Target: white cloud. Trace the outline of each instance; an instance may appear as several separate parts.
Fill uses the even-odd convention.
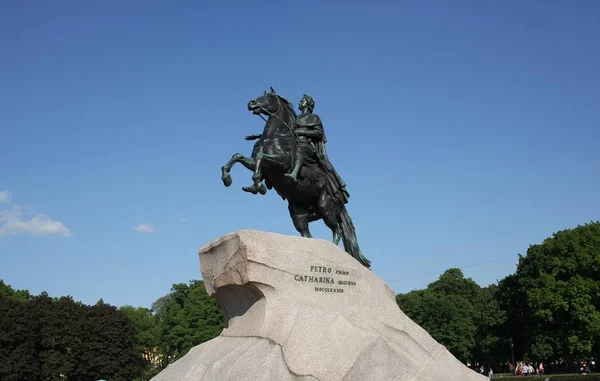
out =
[[[180,222],[185,223],[189,221],[187,218],[181,217],[179,219]]]
[[[148,224],[140,224],[138,225],[133,227],[133,229],[139,232],[144,233],[151,233],[155,232],[155,228],[152,225]]]
[[[7,191],[1,191],[0,194],[0,204],[5,203],[10,203],[11,193]]]
[[[43,214],[34,215],[30,220],[23,217],[23,207],[15,206],[10,209],[0,210],[0,237],[23,234],[32,235],[57,235],[67,237],[71,236],[71,231],[64,226],[62,222],[54,220]]]

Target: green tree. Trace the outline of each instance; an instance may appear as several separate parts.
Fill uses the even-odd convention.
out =
[[[193,347],[219,335],[224,326],[224,318],[215,300],[206,293],[203,281],[193,280],[187,285],[182,283],[174,284],[169,294],[157,300],[153,305],[157,322],[160,353],[164,355],[162,367],[182,357]]]
[[[37,348],[39,344],[39,310],[33,308],[31,304],[12,296],[15,294],[0,292],[0,380],[10,381],[33,380],[41,379],[42,373]],[[10,287],[3,284],[2,290],[7,291]]]
[[[478,359],[483,363],[490,365],[502,363],[509,360],[508,351],[508,336],[506,336],[504,329],[504,324],[507,318],[505,310],[503,310],[498,302],[498,297],[499,289],[498,285],[493,284],[481,289],[476,300],[474,321],[477,327],[476,342],[473,353],[474,358]]]
[[[59,379],[61,374],[70,376],[76,373],[80,357],[83,351],[83,339],[85,315],[84,305],[76,302],[70,297],[62,297],[55,299],[50,298],[45,292],[31,300],[31,307],[40,313],[38,317],[40,329],[40,342],[38,355],[41,363],[43,378],[52,380]]]
[[[144,367],[143,361],[135,350],[136,342],[135,331],[126,314],[120,311],[115,307],[100,301],[92,306],[85,306],[85,316],[82,352],[79,358],[79,365],[77,373],[79,379],[84,380],[88,379],[92,380],[103,379],[118,381],[130,381],[142,374]]]
[[[4,381],[39,380],[47,380],[94,381],[102,378],[117,381],[131,381],[143,373],[143,365],[135,347],[136,340],[135,331],[126,314],[103,302],[91,306],[76,302],[70,297],[51,298],[44,291],[38,296],[31,296],[25,291],[17,291],[0,281],[0,379]]]
[[[5,284],[3,280],[1,278],[0,281],[0,297],[9,297],[17,299],[22,301],[26,301],[30,299],[31,297],[29,291],[25,290],[15,290],[9,285]]]
[[[143,307],[134,307],[127,304],[119,309],[127,316],[135,331],[136,339],[134,349],[138,353],[144,364],[144,373],[140,379],[147,380],[157,373],[156,364],[162,356],[158,350],[159,345],[157,321],[153,315],[151,310]]]
[[[397,298],[400,308],[412,319],[423,328],[437,341],[445,345],[450,352],[459,359],[464,362],[470,359],[471,352],[475,344],[476,327],[470,318],[473,313],[471,302],[457,295],[443,295],[427,289],[423,290],[412,291],[405,295],[401,295]]]
[[[509,325],[513,327],[526,326],[528,332],[523,332],[523,355],[536,360],[543,360],[561,358],[574,360],[591,355],[600,338],[600,223],[596,222],[557,232],[540,244],[530,246],[525,257],[521,255],[516,273],[502,284],[503,304],[514,309],[509,312]]]
[[[438,280],[428,285],[426,289],[413,291],[406,294],[398,294],[396,299],[399,306],[410,318],[431,334],[434,339],[447,347],[452,354],[463,362],[492,362],[500,341],[497,334],[498,328],[505,318],[494,298],[496,289],[492,287],[483,289],[470,278],[466,279],[460,269],[452,268],[443,273]]]

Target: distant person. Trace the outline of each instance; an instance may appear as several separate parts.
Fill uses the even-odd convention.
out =
[[[518,363],[518,364],[515,371],[515,376],[520,377],[524,376],[523,375],[523,367],[522,363]]]

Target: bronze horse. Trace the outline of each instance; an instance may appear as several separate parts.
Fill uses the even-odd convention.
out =
[[[248,103],[248,109],[255,114],[268,116],[263,132],[255,144],[250,159],[239,153],[234,154],[229,162],[222,167],[222,181],[227,188],[232,184],[230,169],[238,162],[253,172],[253,185],[242,189],[253,194],[264,194],[273,187],[283,199],[288,201],[288,209],[295,227],[302,237],[312,238],[308,223],[322,219],[332,232],[335,245],[342,239],[345,251],[366,267],[370,268],[370,261],[363,256],[359,247],[354,227],[343,201],[345,197],[340,197],[335,193],[345,191],[340,188],[333,193],[326,180],[327,174],[319,163],[302,168],[297,183],[285,175],[293,166],[298,137],[294,131],[297,116],[292,105],[272,89]]]

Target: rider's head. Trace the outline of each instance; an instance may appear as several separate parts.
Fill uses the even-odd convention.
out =
[[[304,94],[299,103],[299,109],[303,111],[308,108],[309,112],[313,111],[315,107],[315,103],[312,97],[309,95]]]

